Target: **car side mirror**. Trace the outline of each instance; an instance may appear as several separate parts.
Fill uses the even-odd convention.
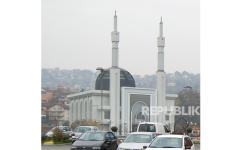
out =
[[[147,147],[148,146],[143,146],[143,149],[146,149]]]

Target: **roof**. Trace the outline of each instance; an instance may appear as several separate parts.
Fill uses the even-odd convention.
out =
[[[163,125],[163,123],[157,122],[142,122],[138,124],[158,124]]]
[[[97,95],[102,95],[109,94],[109,91],[106,91],[102,90],[104,91],[98,90],[88,90],[86,91],[80,92],[68,95],[67,96],[68,99],[74,98],[75,97],[84,96],[96,94]]]
[[[107,68],[109,69],[103,69],[102,71],[97,77],[95,84],[95,90],[109,90],[110,84],[109,86],[110,82],[110,69],[112,68]],[[121,68],[117,68],[120,69],[120,86],[123,87],[135,87],[135,81],[132,75],[126,70]]]

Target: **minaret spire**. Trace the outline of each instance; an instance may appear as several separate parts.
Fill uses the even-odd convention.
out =
[[[163,27],[162,16],[159,24],[159,37],[157,38],[158,44],[157,42],[158,50],[158,71],[164,71],[164,51],[165,41],[165,37],[163,37]]]
[[[114,29],[112,33],[111,33],[112,49],[112,67],[118,67],[118,57],[119,51],[118,47],[119,41],[119,32],[117,30],[117,17],[116,12],[115,10],[114,21]]]
[[[165,102],[166,82],[166,75],[164,71],[164,55],[165,37],[163,35],[163,25],[162,16],[159,25],[159,35],[157,39],[158,55],[158,63],[156,77],[157,75],[157,104],[160,108],[161,107],[165,106]],[[165,123],[165,115],[162,111],[158,116],[158,122],[162,122]]]
[[[117,31],[117,17],[116,12],[115,10],[114,21],[114,31]]]
[[[160,26],[159,30],[160,28],[159,34],[160,32],[160,37],[164,36],[163,35],[163,25],[162,18],[161,16]]]

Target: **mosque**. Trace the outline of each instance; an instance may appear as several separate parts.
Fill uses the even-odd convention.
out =
[[[164,70],[164,53],[165,39],[163,35],[163,23],[161,18],[159,26],[159,35],[157,39],[158,53],[158,64],[156,73],[157,79],[157,89],[143,88],[137,88],[135,81],[131,73],[124,69],[119,67],[119,50],[118,46],[119,42],[119,33],[117,29],[117,16],[115,12],[114,19],[114,28],[112,33],[111,31],[112,51],[112,66],[106,69],[98,68],[100,72],[95,83],[95,89],[68,95],[67,97],[70,103],[69,112],[69,121],[71,123],[77,120],[93,120],[98,122],[104,130],[109,130],[113,126],[118,127],[118,134],[125,135],[130,132],[136,131],[137,124],[144,121],[151,122],[160,122],[168,125],[173,132],[174,125],[174,114],[172,109],[167,114],[161,113],[157,115],[153,115],[150,108],[157,106],[174,106],[176,95],[166,94],[166,74]],[[147,114],[143,113],[143,108],[147,107],[149,111]]]

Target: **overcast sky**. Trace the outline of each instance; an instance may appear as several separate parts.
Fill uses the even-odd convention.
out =
[[[160,18],[162,15],[164,26],[164,36],[166,37],[165,56],[165,71],[168,73],[178,71],[186,71],[194,73],[200,73],[200,23],[199,0],[42,0],[42,68],[51,68],[58,67],[62,69],[89,69],[94,71],[98,67],[102,67],[107,68],[111,66],[111,32],[113,29],[113,19],[114,11],[117,10],[118,22],[118,31],[120,32],[119,53],[119,66],[127,70],[133,74],[145,75],[146,74],[154,74],[157,69],[157,46],[156,39],[158,35]]]

